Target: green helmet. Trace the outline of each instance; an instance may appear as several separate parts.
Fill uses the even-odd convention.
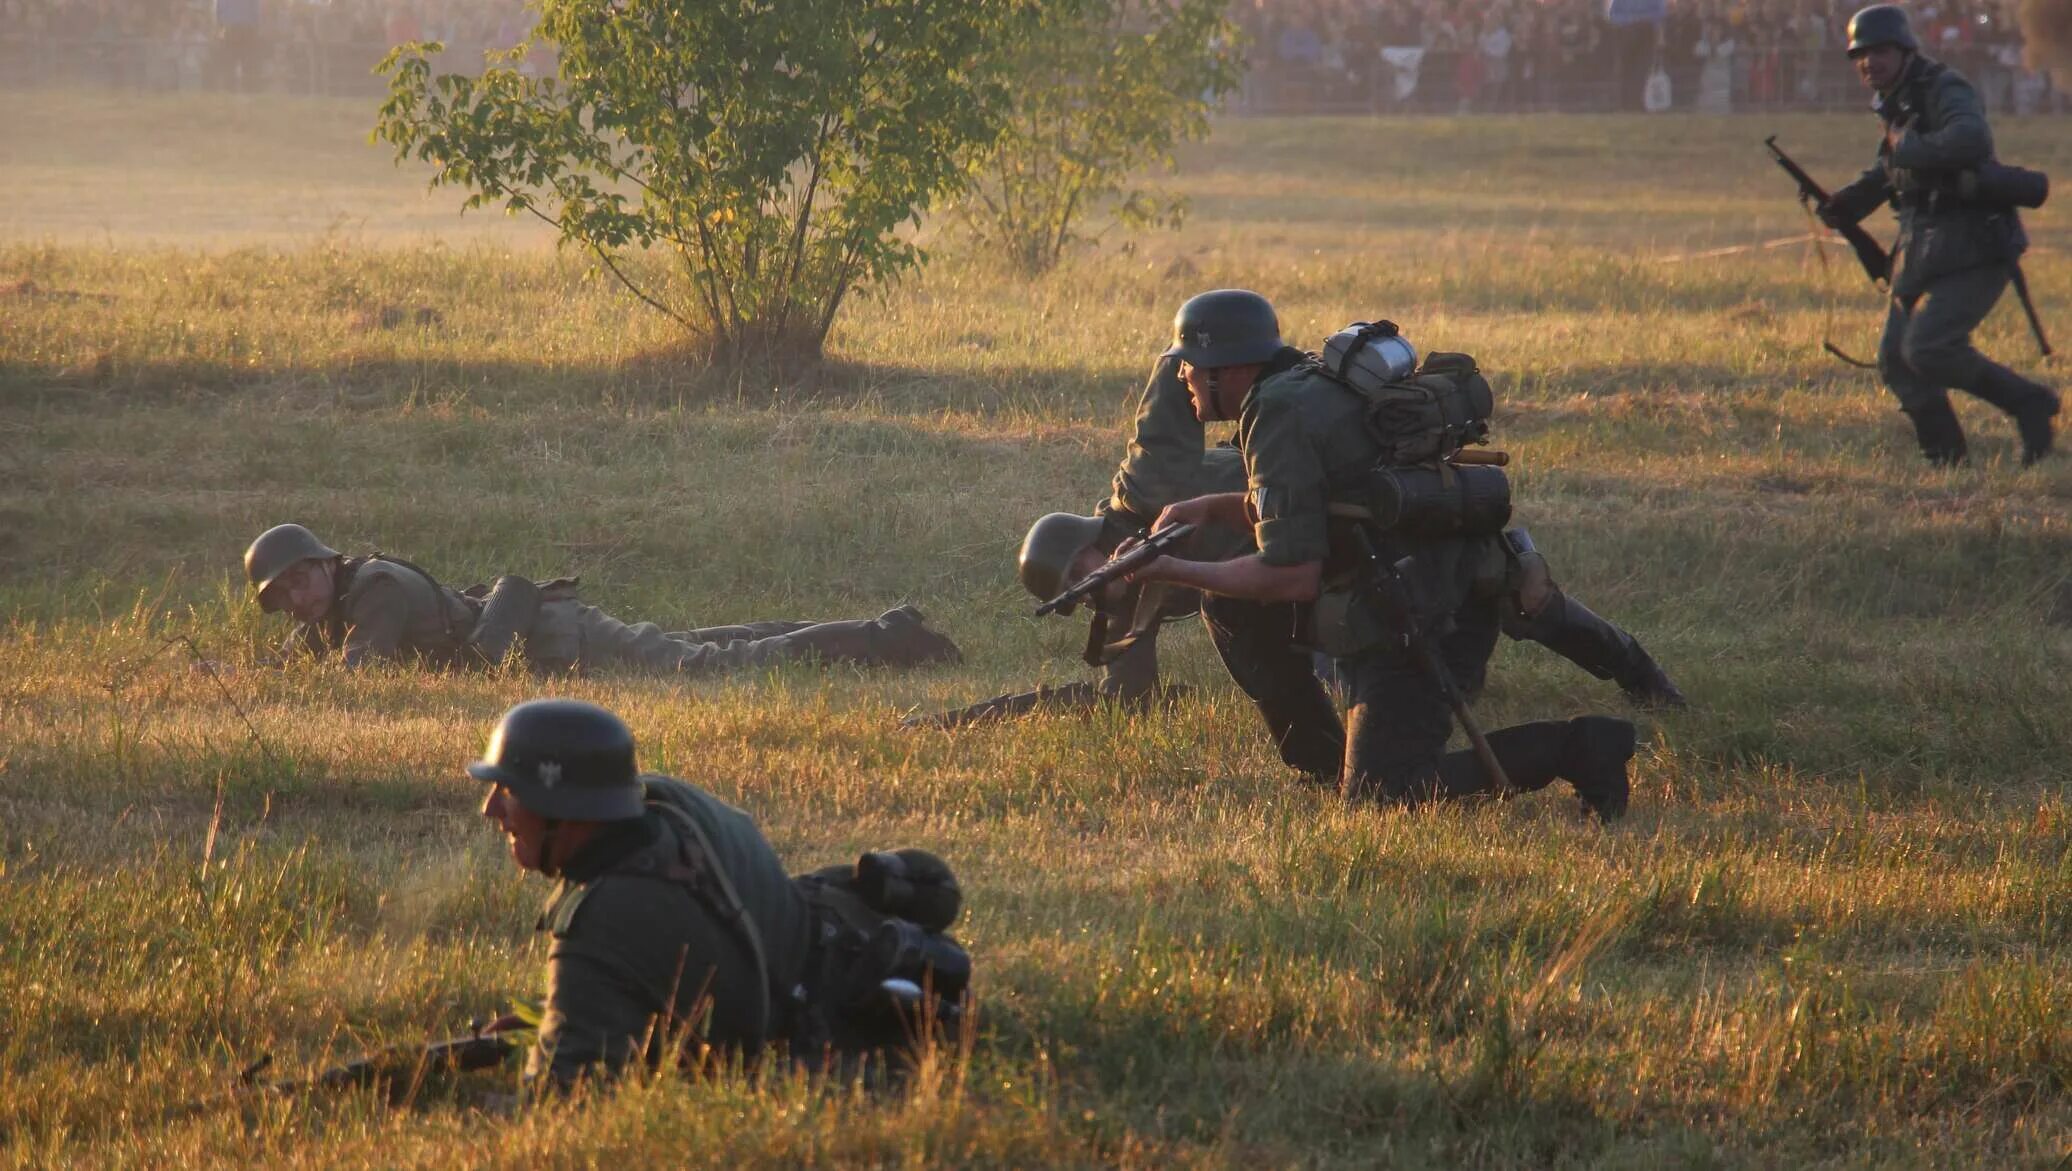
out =
[[[1174,318],[1174,343],[1164,354],[1178,357],[1194,366],[1212,368],[1264,362],[1283,347],[1276,314],[1266,298],[1249,290],[1226,289],[1200,293],[1184,303]]]
[[[1847,52],[1852,58],[1881,45],[1895,45],[1909,52],[1919,51],[1919,44],[1912,30],[1905,9],[1893,4],[1878,4],[1861,9],[1851,19],[1847,28],[1848,39]]]
[[[321,541],[305,526],[290,523],[274,526],[254,540],[244,554],[244,565],[248,580],[254,590],[263,593],[273,581],[295,564],[303,560],[336,558],[342,555]]]
[[[1031,525],[1018,554],[1017,572],[1021,582],[1035,597],[1048,601],[1065,588],[1072,563],[1081,552],[1098,541],[1104,528],[1102,518],[1051,512]]]
[[[608,710],[586,702],[562,699],[540,699],[519,704],[506,711],[492,733],[483,759],[470,763],[465,769],[473,779],[506,787],[522,806],[546,818],[597,821],[631,820],[645,813],[645,790],[636,768],[633,736],[627,726]]]

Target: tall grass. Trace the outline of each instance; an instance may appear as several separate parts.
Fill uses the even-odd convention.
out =
[[[1029,284],[943,238],[923,276],[844,314],[826,371],[783,387],[716,383],[685,367],[664,324],[508,224],[428,240],[413,183],[357,140],[366,112],[342,105],[141,104],[121,127],[98,97],[24,96],[0,250],[0,899],[0,1142],[11,1165],[746,1165],[2059,1166],[2072,1134],[2072,812],[2064,790],[2067,549],[2072,547],[2072,461],[2018,471],[2010,426],[1968,403],[1977,467],[1924,468],[1888,399],[1816,348],[1833,300],[1844,346],[1869,346],[1875,298],[1792,246],[1690,261],[1688,253],[1794,235],[1804,222],[1757,145],[1769,131],[1836,180],[1866,158],[1868,118],[1226,122],[1171,180],[1196,198],[1187,232],[1112,242]],[[1173,711],[1035,720],[952,735],[895,731],[899,713],[1077,674],[1078,628],[1029,619],[1009,561],[1029,519],[1101,496],[1139,383],[1179,299],[1225,283],[1266,291],[1296,340],[1385,314],[1426,348],[1473,351],[1496,376],[1521,511],[1566,588],[1635,631],[1697,701],[1692,712],[1645,718],[1633,818],[1609,832],[1581,822],[1560,793],[1475,809],[1378,813],[1297,787],[1196,634],[1167,638],[1170,672],[1201,690]],[[752,810],[796,869],[908,842],[944,852],[966,881],[981,1030],[898,1094],[783,1075],[656,1080],[505,1119],[441,1089],[395,1112],[364,1097],[272,1102],[164,1119],[269,1052],[282,1072],[437,1032],[538,990],[537,880],[520,879],[472,812],[480,794],[459,772],[502,707],[543,689],[609,704],[637,729],[646,766],[689,778]],[[419,561],[451,580],[576,571],[607,609],[672,625],[864,614],[912,598],[966,648],[963,666],[908,674],[793,669],[728,681],[439,675],[260,666],[279,629],[242,596],[235,557],[253,534],[284,518]],[[1616,708],[1616,694],[1531,646],[1505,645],[1482,707],[1490,724]],[[2050,321],[2072,304],[2056,209],[2034,216],[2031,277]],[[1998,126],[2006,157],[2063,171],[2072,143],[2045,121]],[[2024,355],[2019,319],[2004,307],[1980,338],[1997,355]]]

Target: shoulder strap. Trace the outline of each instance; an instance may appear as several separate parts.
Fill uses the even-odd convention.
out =
[[[678,860],[663,876],[686,886],[738,934],[756,966],[759,1000],[757,1037],[764,1040],[770,1036],[772,1000],[771,974],[759,930],[719,860],[709,837],[692,814],[666,801],[648,801],[647,807],[658,812],[678,830]]]

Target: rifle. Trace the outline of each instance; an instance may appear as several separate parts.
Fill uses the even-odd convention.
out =
[[[1189,692],[1187,686],[1176,684],[1161,685],[1145,695],[1117,695],[1106,692],[1098,685],[1085,681],[1055,686],[1043,685],[1033,691],[996,696],[962,708],[932,713],[908,715],[900,720],[900,727],[905,730],[928,729],[951,730],[972,725],[1003,720],[1036,712],[1094,711],[1110,704],[1120,705],[1131,711],[1146,710],[1154,703],[1171,704]]]
[[[267,1079],[260,1077],[273,1062],[270,1053],[239,1072],[237,1088],[227,1093],[195,1101],[173,1111],[172,1117],[202,1112],[227,1104],[270,1095],[293,1097],[316,1091],[334,1091],[374,1085],[384,1086],[391,1105],[410,1102],[429,1075],[473,1072],[500,1066],[521,1046],[501,1032],[486,1032],[487,1025],[479,1022],[468,1035],[421,1044],[391,1046],[321,1070],[303,1079]]]
[[[1890,280],[1891,261],[1887,251],[1858,224],[1830,225],[1850,245],[1867,275],[1875,283],[1882,284]],[[1777,145],[1774,134],[1764,142],[1775,162],[1795,180],[1800,190],[1801,199],[1811,204],[1817,213],[1824,215],[1832,201],[1831,195]]]
[[[1177,524],[1154,532],[1140,532],[1135,539],[1138,543],[1114,557],[1037,608],[1035,615],[1044,616],[1062,611],[1093,598],[1108,585],[1131,574],[1164,555],[1195,531],[1192,524]]]
[[[1002,720],[1040,710],[1057,709],[1093,709],[1106,698],[1096,685],[1083,681],[1057,686],[1040,686],[1034,691],[1005,694],[987,699],[963,708],[925,714],[912,714],[901,719],[900,728],[909,730],[924,728],[950,730],[978,723]]]
[[[1418,620],[1405,572],[1414,560],[1407,556],[1392,564],[1381,558],[1364,525],[1353,525],[1352,530],[1361,564],[1365,567],[1369,593],[1380,606],[1385,618],[1394,625],[1421,671],[1441,693],[1470,742],[1478,762],[1497,793],[1508,793],[1511,789],[1507,775],[1442,659]]]

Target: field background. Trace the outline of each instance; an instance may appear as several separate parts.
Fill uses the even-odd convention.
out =
[[[9,94],[0,141],[0,614],[0,1159],[16,1165],[732,1165],[2063,1166],[2072,1152],[2072,818],[2065,789],[2072,598],[2072,458],[2019,471],[2010,424],[1967,400],[1974,466],[1932,472],[1883,392],[1817,349],[1831,303],[1844,348],[1871,350],[1880,307],[1840,249],[1824,269],[1799,245],[1692,256],[1801,234],[1806,222],[1759,143],[1770,132],[1837,184],[1869,159],[1869,117],[1225,121],[1167,183],[1194,196],[1184,231],[1105,240],[1044,280],[1014,280],[945,234],[923,274],[845,308],[826,370],[797,385],[722,384],[683,367],[668,327],[522,222],[469,216],[364,141],[372,110],[352,103]],[[1388,315],[1425,349],[1471,350],[1498,376],[1501,444],[1515,454],[1520,513],[1571,592],[1636,632],[1694,699],[1693,711],[1644,718],[1633,817],[1602,832],[1554,793],[1482,809],[1374,813],[1297,789],[1195,630],[1166,638],[1170,674],[1202,689],[1169,714],[1040,720],[953,735],[897,732],[898,714],[1077,675],[1078,625],[1029,619],[1010,558],[1030,518],[1101,497],[1142,379],[1182,298],[1224,284],[1263,290],[1305,345],[1353,317]],[[286,1073],[368,1046],[445,1032],[537,988],[543,955],[529,928],[546,883],[515,876],[460,769],[529,679],[255,667],[279,630],[244,600],[236,557],[253,534],[294,518],[348,549],[391,549],[452,580],[579,571],[599,605],[668,624],[865,615],[911,599],[965,647],[963,666],[908,674],[797,670],[717,683],[607,677],[550,684],[622,712],[652,768],[689,778],[752,810],[795,870],[901,843],[938,848],[964,877],[984,1034],[897,1097],[785,1082],[662,1082],[505,1121],[444,1096],[392,1113],[358,1097],[159,1119],[264,1052]],[[1531,646],[1504,645],[1481,714],[1490,725],[1620,708],[1617,692]],[[2072,341],[2072,229],[2057,203],[2032,217],[2031,277],[2046,321]],[[2064,122],[1999,120],[2002,157],[2072,176]],[[2036,368],[2011,299],[1981,333],[1988,352]],[[178,634],[235,668],[226,693],[192,669]]]

